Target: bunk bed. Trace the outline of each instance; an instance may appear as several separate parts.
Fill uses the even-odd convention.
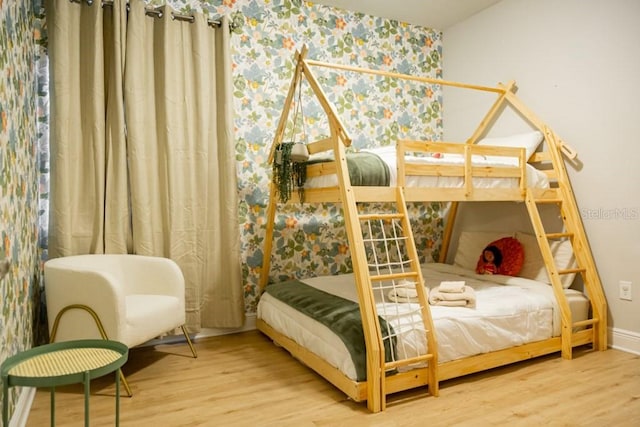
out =
[[[564,156],[573,159],[577,154],[515,96],[515,82],[487,87],[309,60],[305,48],[296,53],[296,66],[269,157],[272,161],[281,145],[295,91],[304,78],[329,119],[330,137],[305,144],[313,160],[307,163],[304,196],[293,193],[287,203],[341,203],[354,273],[268,284],[275,216],[280,202],[276,185],[272,182],[267,215],[267,228],[260,282],[263,293],[258,305],[257,328],[354,400],[365,401],[373,413],[386,409],[386,395],[425,385],[430,395],[438,396],[440,381],[559,351],[564,359],[571,359],[574,346],[591,345],[598,350],[606,350],[606,302],[564,164]],[[495,101],[471,137],[463,143],[399,140],[394,148],[371,151],[387,164],[391,177],[383,184],[359,185],[350,174],[349,134],[319,85],[312,66],[496,93]],[[481,201],[524,202],[535,234],[494,235],[462,232],[453,265],[444,264],[450,247],[459,203]],[[420,264],[407,209],[407,202],[450,202],[439,262]],[[519,277],[504,274],[482,275],[475,272],[474,264],[484,245],[498,239],[516,239],[528,255]],[[535,131],[506,140],[483,138],[506,104],[519,112]],[[548,230],[538,209],[542,205],[556,206],[563,223],[560,230]],[[452,286],[465,296],[452,302],[440,291]],[[583,292],[568,288],[576,274],[582,278]]]

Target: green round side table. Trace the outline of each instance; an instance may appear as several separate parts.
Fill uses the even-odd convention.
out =
[[[0,376],[3,386],[3,396],[2,415],[3,425],[8,427],[8,391],[10,387],[16,386],[39,387],[51,387],[51,426],[55,426],[55,387],[65,385],[80,383],[84,383],[85,413],[85,426],[89,426],[89,406],[90,380],[115,371],[116,409],[115,422],[119,426],[120,368],[126,363],[128,356],[128,347],[122,343],[108,340],[76,340],[42,345],[17,354],[5,360],[0,367]]]

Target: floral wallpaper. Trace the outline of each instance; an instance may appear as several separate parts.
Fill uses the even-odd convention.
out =
[[[35,301],[40,298],[40,258],[38,246],[38,219],[39,203],[37,147],[38,140],[36,59],[38,50],[34,35],[36,19],[33,0],[0,1],[0,259],[9,258],[11,265],[8,273],[0,282],[0,362],[20,351],[33,347],[37,317]],[[17,393],[12,388],[9,398],[11,411],[15,404]]]

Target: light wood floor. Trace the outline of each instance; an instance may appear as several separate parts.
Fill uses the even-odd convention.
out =
[[[124,371],[133,390],[134,397],[121,396],[121,426],[350,426],[398,427],[403,426],[640,426],[640,357],[616,350],[602,352],[580,349],[571,361],[562,360],[557,354],[442,383],[440,397],[429,396],[420,389],[392,396],[385,412],[374,414],[367,412],[366,404],[348,401],[343,394],[257,331],[244,333],[204,339],[195,343],[200,357],[193,359],[186,344],[165,345],[131,350]],[[92,426],[114,426],[114,377],[109,375],[92,381],[90,408]],[[56,389],[56,420],[58,426],[82,426],[84,413],[82,386],[69,386]],[[27,424],[28,427],[49,425],[49,393],[47,389],[37,391]]]

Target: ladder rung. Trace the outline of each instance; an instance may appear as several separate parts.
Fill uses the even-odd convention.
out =
[[[558,233],[547,233],[546,236],[549,239],[557,239],[571,237],[575,234],[567,232],[560,232]]]
[[[396,273],[384,274],[376,275],[370,274],[370,279],[373,281],[380,281],[397,279],[404,278],[418,277],[418,273],[416,272],[403,272],[401,273]]]
[[[597,318],[591,318],[593,319],[588,319],[581,321],[576,322],[572,324],[572,328],[574,328],[591,325],[595,324],[599,322],[599,319]]]
[[[559,198],[551,198],[547,199],[534,199],[534,202],[538,204],[559,204],[563,202],[563,200]]]
[[[571,274],[581,272],[581,273],[586,271],[586,269],[584,268],[574,268],[572,269],[558,270],[558,274],[562,275],[567,274]]]
[[[419,356],[392,362],[385,363],[385,369],[390,369],[417,363],[429,361],[434,358],[432,354],[428,354]]]
[[[362,220],[375,220],[382,219],[380,220],[395,219],[400,219],[404,218],[404,215],[400,213],[396,213],[394,214],[364,214],[358,215],[359,219]]]

